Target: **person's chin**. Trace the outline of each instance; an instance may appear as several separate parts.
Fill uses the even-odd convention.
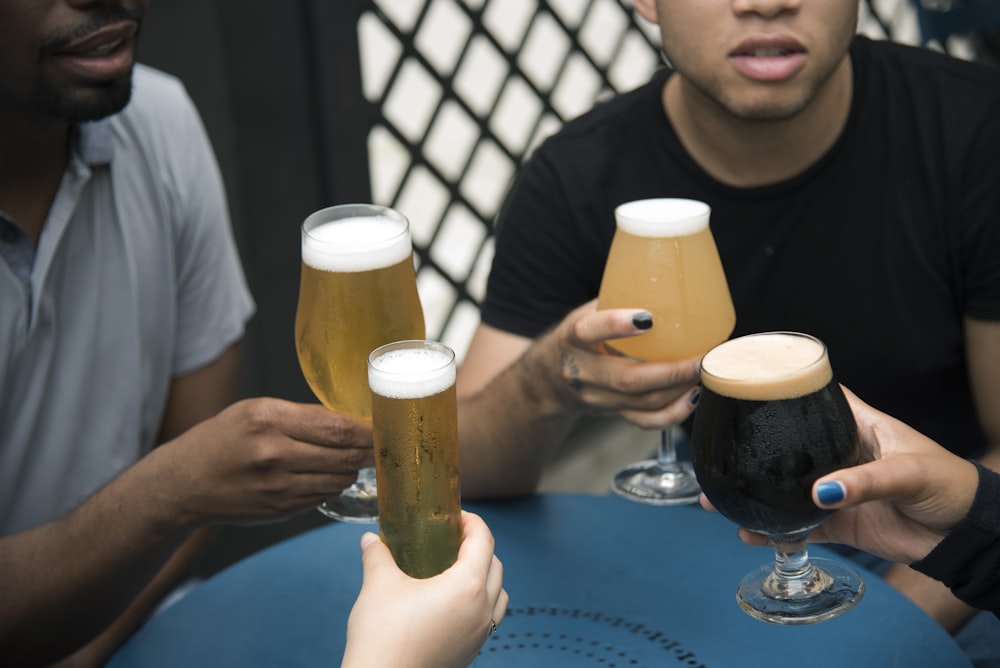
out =
[[[132,90],[131,74],[124,77],[100,84],[55,89],[48,91],[40,105],[46,115],[68,122],[85,122],[98,120],[114,114],[122,110],[130,101]]]

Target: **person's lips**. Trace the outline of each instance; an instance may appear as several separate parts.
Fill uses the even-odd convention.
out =
[[[108,25],[59,47],[53,55],[77,75],[87,79],[98,81],[113,79],[127,74],[132,66],[134,37],[139,26],[134,21],[124,21]]]
[[[802,44],[793,38],[781,35],[757,35],[745,39],[728,55],[740,74],[754,80],[771,82],[784,80],[793,76],[805,65],[806,51]]]

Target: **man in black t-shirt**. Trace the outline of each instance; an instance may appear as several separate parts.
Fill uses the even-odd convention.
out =
[[[738,313],[735,335],[775,329],[806,331],[826,341],[837,378],[869,403],[905,421],[960,455],[977,456],[986,467],[1000,467],[1000,317],[1000,72],[923,50],[856,37],[857,0],[749,0],[724,4],[697,0],[635,0],[640,14],[659,23],[670,70],[658,73],[648,85],[594,109],[540,146],[515,183],[497,221],[496,256],[479,326],[459,373],[463,492],[467,498],[531,493],[550,457],[583,413],[614,414],[654,430],[685,421],[693,408],[699,361],[638,364],[604,353],[604,340],[646,332],[641,303],[634,309],[595,312],[594,303],[615,226],[613,208],[626,201],[656,197],[702,199],[712,207],[711,223]],[[972,613],[942,586],[904,567],[893,567],[885,577],[951,630],[960,629]]]

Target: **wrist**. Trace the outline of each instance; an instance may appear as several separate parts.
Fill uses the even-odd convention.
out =
[[[178,475],[179,467],[170,461],[168,446],[164,445],[153,450],[120,476],[118,481],[122,488],[119,498],[126,498],[142,516],[142,521],[152,528],[159,535],[168,536],[200,526],[203,522],[200,512],[186,507],[183,502],[184,496],[177,491],[186,489],[191,485]]]

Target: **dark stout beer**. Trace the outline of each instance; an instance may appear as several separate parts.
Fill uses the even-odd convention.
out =
[[[855,422],[838,384],[834,380],[825,346],[813,337],[791,333],[769,333],[733,339],[708,352],[702,363],[702,389],[693,429],[694,465],[698,480],[707,497],[724,516],[743,527],[773,536],[794,534],[815,528],[829,514],[812,503],[811,486],[819,476],[859,462],[859,447]]]

